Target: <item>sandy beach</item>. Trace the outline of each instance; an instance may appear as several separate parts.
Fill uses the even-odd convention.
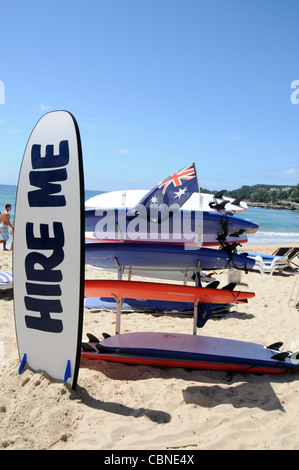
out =
[[[299,402],[298,373],[275,375],[236,374],[229,378],[225,372],[127,365],[82,359],[76,392],[61,382],[54,381],[42,372],[34,372],[27,367],[18,375],[19,360],[15,333],[12,289],[0,292],[0,448],[8,450],[77,450],[81,449],[98,450],[191,450],[299,450],[298,416]],[[225,318],[209,320],[203,329],[198,330],[198,334],[269,344],[282,340],[286,349],[299,350],[299,313],[295,306],[299,295],[299,274],[289,270],[269,276],[264,276],[258,271],[242,272],[241,285],[242,290],[254,291],[256,296],[246,304],[233,306]],[[180,315],[146,314],[135,312],[122,316],[121,332],[152,331],[192,333],[192,318]],[[112,312],[84,311],[83,337],[88,331],[100,337],[103,331],[114,335],[116,315]],[[12,252],[0,252],[0,271],[10,271],[12,266]],[[113,274],[108,274],[86,266],[86,278],[115,278]],[[243,250],[272,254],[276,246],[244,246]],[[223,287],[227,282],[227,270],[215,274]]]

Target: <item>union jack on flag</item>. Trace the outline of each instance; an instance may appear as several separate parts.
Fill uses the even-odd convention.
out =
[[[174,173],[169,177],[160,183],[158,184],[158,188],[162,188],[164,186],[162,193],[164,196],[165,194],[167,189],[170,184],[172,184],[176,187],[180,186],[183,184],[183,180],[190,180],[197,177],[196,176],[195,164],[194,163],[190,165],[181,170]]]
[[[145,195],[141,200],[138,205],[127,213],[127,220],[135,218],[140,212],[140,206],[146,209],[147,217],[148,220],[154,220],[159,223],[165,219],[165,217],[170,217],[167,207],[175,207],[174,211],[179,209],[190,197],[195,192],[199,191],[196,169],[195,168],[195,163],[193,163],[176,172],[161,182]],[[153,218],[154,208],[155,206],[159,216]]]

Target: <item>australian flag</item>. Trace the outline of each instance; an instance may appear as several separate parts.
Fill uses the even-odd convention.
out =
[[[137,216],[141,216],[145,215],[148,221],[156,222],[159,223],[169,217],[181,207],[190,197],[193,193],[199,191],[198,181],[196,172],[195,163],[193,163],[176,172],[161,182],[145,195],[136,206],[127,213],[127,220],[131,220]]]

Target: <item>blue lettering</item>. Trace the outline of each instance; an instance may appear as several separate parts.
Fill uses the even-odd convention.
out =
[[[64,237],[63,228],[61,223],[56,222],[53,225],[55,237],[49,237],[49,227],[45,224],[40,224],[40,229],[41,237],[34,237],[33,230],[33,223],[26,223],[26,235],[27,247],[30,249],[42,249],[47,250],[52,249],[53,253],[48,257],[45,255],[36,251],[32,251],[26,256],[25,263],[25,268],[28,281],[29,280],[33,280],[51,282],[60,282],[62,279],[62,275],[61,270],[54,270],[55,267],[62,263],[64,259],[64,252],[62,248],[64,244]],[[40,265],[43,269],[36,268],[36,265]]]
[[[40,316],[25,315],[26,327],[39,330],[56,333],[60,333],[63,329],[63,324],[61,320],[51,318],[50,313],[62,313],[63,309],[59,299],[36,298],[31,296],[36,295],[46,297],[61,296],[61,289],[59,283],[63,277],[60,269],[54,269],[64,261],[64,253],[63,248],[65,239],[62,222],[53,222],[53,237],[49,237],[49,228],[48,224],[40,224],[40,237],[34,236],[34,224],[28,222],[26,225],[26,236],[27,248],[34,250],[50,250],[53,252],[48,256],[37,251],[33,251],[29,252],[25,259],[25,270],[28,281],[39,281],[37,282],[26,282],[26,291],[28,295],[24,297],[26,309],[40,313]]]
[[[27,328],[37,329],[37,330],[50,332],[54,333],[58,333],[62,332],[63,328],[63,324],[61,320],[51,318],[50,313],[62,313],[62,308],[60,300],[50,300],[38,299],[30,297],[25,296],[25,305],[27,310],[35,311],[40,313],[40,317],[25,315],[25,320]]]
[[[43,254],[36,252],[32,252],[27,255],[25,261],[25,267],[27,278],[28,280],[32,280],[50,282],[60,282],[62,279],[62,275],[61,270],[54,270],[53,268],[60,264],[64,258],[64,253],[62,249],[54,250],[53,254],[48,257]],[[39,265],[43,268],[41,269],[36,268],[36,265]]]
[[[35,171],[31,171],[29,174],[30,185],[41,188],[39,190],[29,191],[28,194],[28,201],[30,207],[60,207],[66,205],[65,196],[63,195],[53,195],[53,193],[57,193],[61,191],[61,184],[53,184],[52,181],[63,181],[67,180],[67,172],[65,168],[56,170]]]
[[[53,222],[53,227],[54,237],[49,237],[49,224],[40,224],[40,231],[41,237],[35,237],[33,231],[34,224],[27,222],[26,225],[26,235],[27,247],[30,249],[34,249],[53,250],[57,248],[62,248],[64,245],[64,233],[63,226],[61,222]]]
[[[31,295],[48,296],[60,296],[61,294],[61,289],[59,284],[39,284],[26,282],[26,288],[27,294]]]
[[[34,233],[34,224],[27,222],[26,227],[26,237],[27,247],[30,251],[25,258],[25,270],[27,278],[26,287],[26,294],[24,301],[27,311],[38,312],[40,315],[25,315],[25,321],[27,328],[54,333],[59,333],[63,331],[63,323],[61,319],[55,319],[51,318],[51,313],[61,314],[63,309],[59,298],[62,294],[59,283],[63,278],[62,270],[56,268],[64,261],[64,246],[65,240],[63,226],[61,222],[53,222],[53,232],[54,236],[50,237],[48,224],[39,224],[40,236],[36,237]],[[41,157],[41,145],[33,144],[31,150],[31,159],[32,169],[29,173],[29,181],[31,186],[38,188],[28,192],[29,207],[61,207],[66,205],[65,196],[61,192],[62,187],[61,182],[66,181],[68,176],[65,166],[69,163],[69,145],[67,139],[59,142],[59,153],[54,155],[54,145],[46,145],[45,155]],[[39,251],[51,251],[47,255]]]
[[[54,145],[46,145],[46,153],[45,157],[41,157],[41,145],[36,144],[32,145],[31,153],[31,157],[32,167],[34,169],[55,168],[65,166],[69,163],[69,148],[68,142],[67,140],[59,142],[59,154],[54,156]]]

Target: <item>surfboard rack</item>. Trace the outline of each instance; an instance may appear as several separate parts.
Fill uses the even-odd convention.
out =
[[[120,333],[121,313],[121,310],[123,302],[123,299],[122,299],[118,297],[114,294],[112,294],[112,295],[115,300],[117,304],[116,311],[116,329],[115,333],[118,334]],[[114,258],[118,269],[118,280],[122,280],[122,277],[124,272],[125,266],[121,266],[119,262],[117,257]]]
[[[144,282],[130,280],[123,280],[124,269],[129,267],[121,264],[118,258],[114,256],[113,258],[118,270],[118,280],[111,280],[89,279],[85,280],[85,297],[91,297],[98,296],[100,291],[102,295],[109,297],[114,298],[116,305],[116,320],[115,335],[120,335],[121,316],[123,303],[126,298],[133,298],[165,301],[186,302],[189,304],[188,309],[193,311],[193,335],[197,335],[197,328],[202,328],[214,312],[209,304],[220,304],[240,303],[256,295],[252,292],[233,292],[236,283],[226,285],[223,289],[209,288],[203,288],[201,284],[200,273],[201,261],[197,259],[196,266],[195,286],[181,286],[176,284]]]
[[[193,335],[196,335],[197,331],[198,312],[198,304],[199,300],[198,298],[194,304],[194,308],[193,323]],[[199,286],[200,284],[200,278],[199,274],[200,270],[200,261],[198,261],[196,269],[196,283],[195,281],[196,286]]]
[[[117,304],[116,309],[116,322],[115,335],[120,334],[121,320],[121,311],[124,299],[120,298],[116,295],[112,293],[112,295],[115,300]],[[193,327],[193,335],[197,334],[198,310],[199,299],[198,298],[194,304]],[[120,264],[118,258],[114,257],[115,262],[117,266],[118,272],[118,280],[122,280],[123,275],[125,267]],[[200,260],[198,260],[196,269],[195,284],[197,287],[200,286]],[[129,281],[131,278],[130,269],[129,271]],[[186,280],[184,277],[184,284],[186,284]]]

